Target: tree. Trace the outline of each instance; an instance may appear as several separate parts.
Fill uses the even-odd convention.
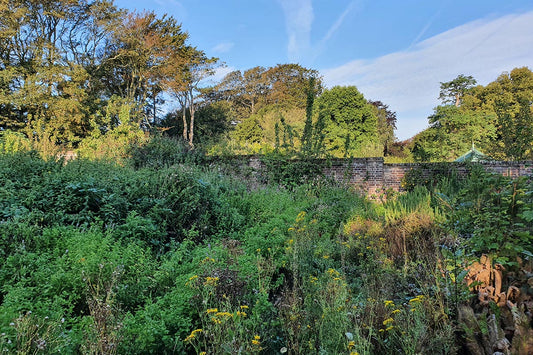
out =
[[[495,82],[488,85],[497,90],[498,94],[494,101],[494,108],[497,115],[498,128],[497,131],[497,150],[507,158],[515,160],[531,159],[533,156],[533,72],[526,67],[512,69],[511,73],[503,73]]]
[[[383,148],[383,152],[384,156],[390,155],[391,153],[392,146],[396,140],[394,132],[396,128],[396,119],[397,121],[396,112],[390,111],[389,106],[385,104],[380,101],[369,101],[370,104],[374,106],[377,119],[377,123],[379,140]]]
[[[263,108],[270,105],[276,105],[282,109],[301,108],[306,108],[307,96],[306,92],[309,79],[314,77],[315,95],[321,94],[322,88],[322,83],[317,71],[305,68],[295,64],[283,64],[272,68],[254,67],[243,72],[235,71],[228,73],[219,84],[212,88],[213,92],[213,98],[217,100],[225,100],[231,102],[240,122],[251,115],[257,113]]]
[[[324,143],[325,147],[329,153],[335,156],[355,156],[360,155],[375,154],[375,147],[379,145],[377,126],[377,118],[373,108],[355,86],[343,87],[337,86],[325,91],[316,101],[316,108],[318,116],[318,123],[323,124]]]
[[[302,153],[306,156],[312,154],[313,140],[313,109],[315,97],[315,78],[311,77],[308,82],[309,83],[306,92],[307,96],[306,109],[306,115],[305,124],[302,136]]]
[[[459,76],[451,81],[447,82],[440,82],[440,92],[439,99],[445,104],[449,103],[453,103],[456,107],[460,107],[462,97],[464,96],[465,92],[471,88],[476,84],[476,80],[471,76],[467,76],[460,74]]]
[[[322,82],[317,71],[303,67],[297,64],[281,64],[274,67],[270,68],[264,73],[269,90],[267,91],[266,104],[274,104],[292,107],[305,108],[307,103],[307,96],[306,91],[310,77],[315,77],[315,90],[318,96],[322,91]]]
[[[113,42],[110,44],[103,68],[106,72],[105,78],[107,86],[112,93],[117,93],[122,97],[133,107],[132,118],[139,123],[143,121],[145,125],[149,125],[149,119],[154,116],[146,113],[156,111],[157,96],[166,89],[171,87],[175,79],[175,73],[185,65],[187,47],[186,42],[188,35],[182,31],[181,27],[173,17],[166,17],[158,18],[156,14],[152,12],[145,13],[130,13],[113,33]],[[151,109],[146,109],[147,105]]]
[[[3,128],[13,128],[23,130],[28,137],[35,141],[65,144],[69,142],[76,142],[87,134],[90,128],[90,121],[95,117],[90,110],[94,96],[89,95],[90,78],[86,66],[97,61],[81,60],[95,54],[101,49],[106,26],[116,17],[118,12],[112,4],[106,1],[54,0],[38,1],[4,0],[0,5],[0,54],[1,58],[0,71],[0,123]],[[99,17],[94,21],[95,9],[98,9]]]
[[[452,97],[461,105],[445,105],[436,107],[433,114],[428,118],[431,126],[428,132],[415,138],[415,144],[419,152],[424,152],[418,156],[433,160],[448,160],[456,158],[464,153],[474,144],[487,154],[498,159],[511,159],[516,160],[531,159],[533,155],[533,72],[526,67],[513,69],[510,73],[504,73],[486,86],[467,87],[473,83],[470,77],[460,76],[457,82],[469,85],[458,85],[450,91],[460,95]],[[458,87],[462,87],[465,91],[459,91]]]
[[[183,138],[189,145],[191,149],[194,148],[194,129],[195,115],[198,103],[197,100],[202,94],[202,90],[200,84],[203,80],[214,74],[214,71],[218,58],[208,58],[204,52],[189,46],[185,52],[186,61],[181,70],[176,72],[173,80],[170,86],[173,93],[180,103],[182,112],[183,130]]]

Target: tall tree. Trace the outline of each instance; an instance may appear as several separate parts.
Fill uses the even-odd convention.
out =
[[[466,76],[461,74],[451,81],[447,82],[440,82],[440,92],[439,99],[445,104],[449,103],[453,103],[457,107],[459,107],[461,103],[461,100],[467,90],[471,88],[476,84],[476,80],[471,76]]]
[[[297,64],[280,64],[265,71],[266,81],[270,89],[267,93],[267,103],[271,104],[286,105],[293,107],[305,108],[307,101],[306,89],[310,78],[315,77],[315,89],[318,96],[322,91],[322,82],[317,71],[303,67]]]
[[[312,153],[313,141],[313,109],[315,97],[315,78],[311,77],[308,82],[309,82],[306,92],[307,96],[306,109],[306,115],[305,124],[302,136],[302,151],[304,155],[309,155]]]
[[[194,148],[194,134],[195,114],[197,109],[198,101],[202,96],[202,90],[201,85],[202,81],[214,74],[214,71],[219,58],[211,58],[207,57],[204,52],[192,47],[188,47],[185,53],[186,60],[180,71],[177,71],[170,86],[173,93],[180,103],[181,107],[183,123],[183,139],[188,143],[191,148]]]
[[[30,1],[16,0],[3,0],[0,6],[0,52],[2,63],[0,67],[0,123],[3,128],[21,128],[30,138],[38,140],[49,140],[53,143],[74,142],[87,133],[91,117],[89,97],[87,93],[90,80],[84,63],[75,61],[90,52],[94,54],[101,45],[96,36],[115,15],[117,11],[111,3],[104,1],[62,0]],[[96,7],[101,15],[96,22],[92,20]],[[85,42],[84,47],[78,44]]]
[[[160,19],[154,12],[128,14],[122,23],[113,33],[113,42],[108,48],[107,57],[104,64],[106,85],[112,93],[117,93],[125,99],[127,103],[133,107],[132,118],[137,121],[149,125],[149,120],[153,115],[148,116],[146,112],[153,112],[157,97],[163,90],[172,86],[175,79],[175,73],[183,67],[187,59],[186,53],[187,47],[185,43],[188,36],[174,18],[164,16]],[[152,110],[146,110],[145,106],[150,106]]]
[[[517,160],[533,158],[533,72],[527,67],[513,69],[510,73],[504,73],[495,80],[484,87],[480,85],[472,88],[465,88],[460,97],[460,106],[450,105],[436,106],[434,114],[429,117],[429,122],[431,126],[425,134],[418,135],[414,140],[419,152],[424,152],[418,156],[434,160],[449,160],[457,158],[469,149],[473,143],[485,153],[497,159],[510,159]],[[463,83],[470,80],[462,80]]]
[[[394,132],[396,128],[396,122],[397,120],[396,113],[390,110],[389,106],[380,101],[368,101],[375,109],[375,113],[377,117],[377,127],[379,139],[380,142],[383,147],[383,154],[386,156],[391,154],[391,150],[394,143],[396,139]]]
[[[494,101],[494,108],[498,118],[498,127],[497,131],[498,135],[498,151],[504,154],[507,158],[515,160],[533,159],[533,72],[526,67],[512,69],[511,73],[504,73],[493,83],[489,84],[493,89],[497,88],[498,94]]]
[[[243,72],[234,71],[226,75],[219,84],[213,88],[215,98],[219,100],[226,100],[231,102],[240,121],[242,121],[251,115],[257,113],[263,108],[269,105],[274,105],[285,108],[305,108],[307,100],[306,92],[309,79],[314,77],[315,95],[319,95],[322,91],[322,83],[317,71],[305,68],[295,64],[285,64],[270,68],[254,67]]]
[[[357,156],[363,154],[364,150],[371,146],[378,146],[377,118],[373,108],[355,86],[343,87],[337,86],[325,91],[316,101],[316,108],[318,115],[318,121],[323,122],[324,144],[329,153],[335,156]]]

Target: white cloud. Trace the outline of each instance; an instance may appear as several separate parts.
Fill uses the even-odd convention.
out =
[[[359,2],[355,1],[352,1],[346,8],[343,12],[337,19],[333,25],[330,28],[325,36],[322,40],[321,42],[325,42],[329,40],[340,27],[344,21],[345,17],[349,14],[356,5]]]
[[[291,62],[299,62],[302,57],[310,50],[310,39],[312,23],[314,18],[313,9],[311,0],[279,0],[285,16],[286,27],[288,38],[288,57]]]
[[[213,85],[220,82],[225,76],[231,72],[237,70],[234,68],[235,67],[222,65],[222,66],[216,68],[213,75],[202,81],[201,86],[208,86]]]
[[[234,43],[232,42],[223,42],[218,44],[211,50],[216,53],[224,53],[228,52],[234,47]]]
[[[329,29],[325,36],[317,44],[315,49],[313,58],[316,59],[323,52],[327,42],[329,41],[342,25],[346,16],[356,7],[362,8],[360,0],[355,0],[350,2],[346,8]]]
[[[290,62],[300,62],[309,57],[315,58],[321,54],[327,42],[339,29],[343,23],[345,18],[356,6],[360,6],[362,0],[352,0],[331,26],[328,31],[318,43],[311,44],[311,33],[314,16],[312,0],[278,0],[282,8],[284,13],[288,38],[288,57]]]
[[[390,54],[370,60],[355,60],[336,68],[322,70],[326,85],[330,87],[336,85],[356,85],[368,99],[380,100],[389,105],[398,114],[397,135],[401,140],[407,138],[427,127],[427,116],[431,114],[433,107],[439,104],[438,99],[440,83],[454,79],[459,74],[472,75],[482,86],[496,79],[498,75],[505,71],[509,71],[516,67],[526,66],[533,67],[533,11],[523,14],[514,14],[497,18],[477,20],[447,31],[414,45],[407,50]]]

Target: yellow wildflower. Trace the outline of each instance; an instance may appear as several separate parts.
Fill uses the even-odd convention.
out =
[[[237,311],[237,316],[244,317],[246,317],[247,316],[246,312],[241,311]]]
[[[392,311],[392,314],[396,314],[402,312],[398,309],[396,309]]]
[[[200,333],[204,330],[202,329],[196,329],[192,331],[190,335],[186,337],[184,341],[187,342],[188,342],[195,338],[196,336],[196,334]]]
[[[260,341],[261,337],[259,335],[255,335],[253,340],[250,342],[254,345],[260,345]]]
[[[390,306],[394,306],[394,302],[390,300],[385,300],[384,303],[386,307]]]
[[[198,275],[195,275],[191,276],[185,284],[187,286],[191,284],[192,282],[198,278]]]
[[[323,258],[325,259],[329,259],[330,256],[328,255],[324,255]]]
[[[241,310],[250,308],[246,305],[241,305],[240,308]]]
[[[214,315],[217,317],[224,318],[229,318],[233,317],[233,314],[232,314],[228,312],[218,312]]]
[[[383,321],[383,325],[386,326],[395,321],[394,320],[393,318],[387,318],[387,319]]]
[[[208,314],[212,313],[216,313],[218,312],[218,308],[211,308],[207,310],[206,313]]]
[[[354,342],[353,340],[349,342],[348,345],[348,350],[350,350],[355,347],[355,340]]]
[[[424,298],[424,295],[419,295],[415,297],[410,300],[409,301],[410,304],[421,302]]]
[[[291,228],[288,228],[289,233],[290,232],[295,230],[295,228],[293,227],[289,227]]]
[[[394,327],[395,326],[390,326],[386,328],[385,331],[389,331],[393,329]]]
[[[332,268],[329,268],[327,271],[328,274],[333,277],[339,277],[340,275],[340,273],[336,270]]]
[[[204,283],[204,285],[212,286],[216,286],[217,282],[220,279],[217,277],[206,277],[206,279]]]
[[[301,211],[298,215],[295,221],[298,223],[304,220],[305,216],[306,216],[306,212],[305,211]]]

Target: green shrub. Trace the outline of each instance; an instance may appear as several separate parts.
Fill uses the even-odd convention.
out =
[[[495,262],[507,265],[517,265],[516,256],[533,258],[533,201],[531,192],[533,188],[530,180],[526,178],[513,179],[480,171],[477,171],[469,177],[464,187],[459,193],[454,201],[452,214],[449,219],[449,228],[466,240],[468,247],[478,256],[484,253],[489,254],[494,257]]]
[[[139,168],[146,167],[156,169],[186,163],[190,164],[199,163],[204,160],[204,155],[198,149],[190,150],[188,144],[178,139],[157,135],[151,137],[147,143],[135,146],[132,151],[131,159],[135,168]]]

